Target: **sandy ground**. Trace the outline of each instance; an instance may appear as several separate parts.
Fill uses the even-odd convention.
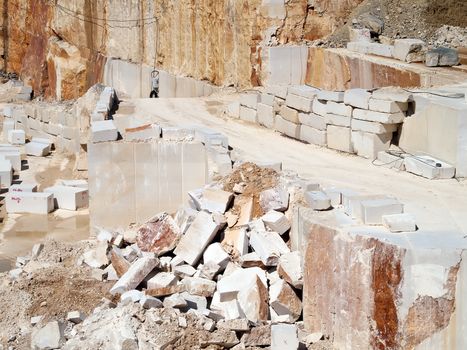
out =
[[[405,205],[405,211],[415,215],[420,230],[449,235],[458,239],[467,235],[467,181],[454,179],[446,180],[430,180],[407,173],[376,166],[366,159],[320,147],[299,142],[262,127],[225,117],[222,113],[226,101],[236,98],[231,95],[227,97],[218,96],[202,99],[138,99],[133,101],[137,107],[136,114],[152,120],[158,121],[163,125],[203,125],[218,130],[229,137],[229,142],[240,158],[265,161],[270,160],[282,161],[284,169],[296,171],[301,176],[318,181],[321,185],[352,189],[369,194],[388,194],[398,197]]]

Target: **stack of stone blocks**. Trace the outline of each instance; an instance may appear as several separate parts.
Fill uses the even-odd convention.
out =
[[[80,132],[79,117],[76,112],[74,107],[64,104],[54,104],[37,102],[18,105],[10,104],[3,108],[4,122],[4,131],[6,126],[8,130],[23,130],[26,138],[36,138],[47,139],[54,145],[57,150],[65,153],[74,154],[80,151]],[[92,120],[106,120],[116,100],[115,90],[107,86],[102,92],[91,116]],[[22,138],[17,133],[13,133],[10,138],[11,140],[15,136]],[[8,140],[8,134],[4,134],[4,139]]]
[[[229,114],[245,121],[258,124],[277,131],[289,137],[309,143],[349,153],[354,153],[365,158],[376,159],[379,151],[388,150],[394,134],[406,116],[410,95],[405,93],[391,93],[383,89],[372,92],[362,89],[351,89],[344,92],[320,90],[306,85],[297,86],[268,86],[263,92],[253,91],[241,95],[239,103],[229,106]]]

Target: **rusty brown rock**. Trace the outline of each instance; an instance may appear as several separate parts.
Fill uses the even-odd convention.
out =
[[[263,320],[267,320],[269,315],[269,310],[268,299],[269,297],[267,288],[258,276],[256,276],[249,285],[238,293],[237,300],[247,319],[253,322],[257,322]]]
[[[250,333],[246,333],[242,336],[241,341],[244,345],[248,347],[267,346],[271,345],[271,325],[261,325],[251,329]]]
[[[301,314],[302,310],[302,303],[300,299],[288,283],[283,280],[277,280],[270,288],[270,305],[279,316],[284,315],[290,316],[289,317],[288,321],[293,322],[297,321]]]
[[[181,237],[181,233],[176,223],[168,213],[161,213],[156,216],[141,226],[138,230],[136,239],[138,247],[143,251],[148,252],[152,252],[158,255],[161,255],[174,249]]]
[[[120,277],[125,273],[127,272],[131,264],[124,258],[120,251],[115,248],[111,250],[110,256],[110,260],[112,265],[116,272],[118,277]]]
[[[154,289],[149,289],[145,291],[145,294],[148,295],[155,297],[162,297],[171,295],[177,293],[181,293],[186,291],[186,286],[181,284],[177,285],[166,287]]]

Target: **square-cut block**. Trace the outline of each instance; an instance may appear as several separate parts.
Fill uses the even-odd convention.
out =
[[[96,121],[92,122],[91,127],[91,136],[92,142],[97,142],[114,141],[118,139],[118,130],[113,121],[111,120],[106,120],[102,121]]]
[[[76,187],[72,187],[60,185],[57,185],[44,189],[44,192],[48,193],[52,193],[55,199],[55,206],[60,209],[72,210],[76,210],[87,206],[89,202],[88,190],[83,188]]]
[[[37,184],[31,183],[22,183],[20,184],[15,184],[10,186],[9,192],[37,192]]]
[[[10,161],[8,160],[4,160],[0,161],[0,180],[1,188],[9,188],[11,185],[13,177],[12,165]]]
[[[20,145],[25,144],[25,131],[23,130],[9,130],[8,133],[8,142],[15,145]]]
[[[26,144],[26,154],[28,155],[35,156],[39,157],[46,156],[50,153],[50,144],[47,144],[33,141]]]
[[[54,198],[52,193],[34,192],[12,192],[7,194],[6,199],[6,209],[8,213],[20,213],[43,214],[47,214],[54,210]]]

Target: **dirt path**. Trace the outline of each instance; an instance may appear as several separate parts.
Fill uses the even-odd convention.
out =
[[[234,96],[222,97],[217,96],[205,99],[142,99],[134,100],[137,106],[137,114],[151,116],[162,124],[171,125],[203,125],[217,130],[228,136],[230,144],[241,157],[250,160],[281,160],[285,169],[293,170],[305,177],[316,180],[325,185],[343,187],[374,194],[380,193],[394,195],[405,204],[406,211],[416,215],[418,225],[421,230],[450,235],[467,235],[467,180],[428,180],[406,172],[400,172],[373,165],[369,160],[352,155],[342,153],[312,145],[305,144],[282,136],[278,133],[262,127],[227,118],[220,117],[224,104],[213,104],[212,101],[232,100]],[[445,243],[450,244],[448,239]]]

